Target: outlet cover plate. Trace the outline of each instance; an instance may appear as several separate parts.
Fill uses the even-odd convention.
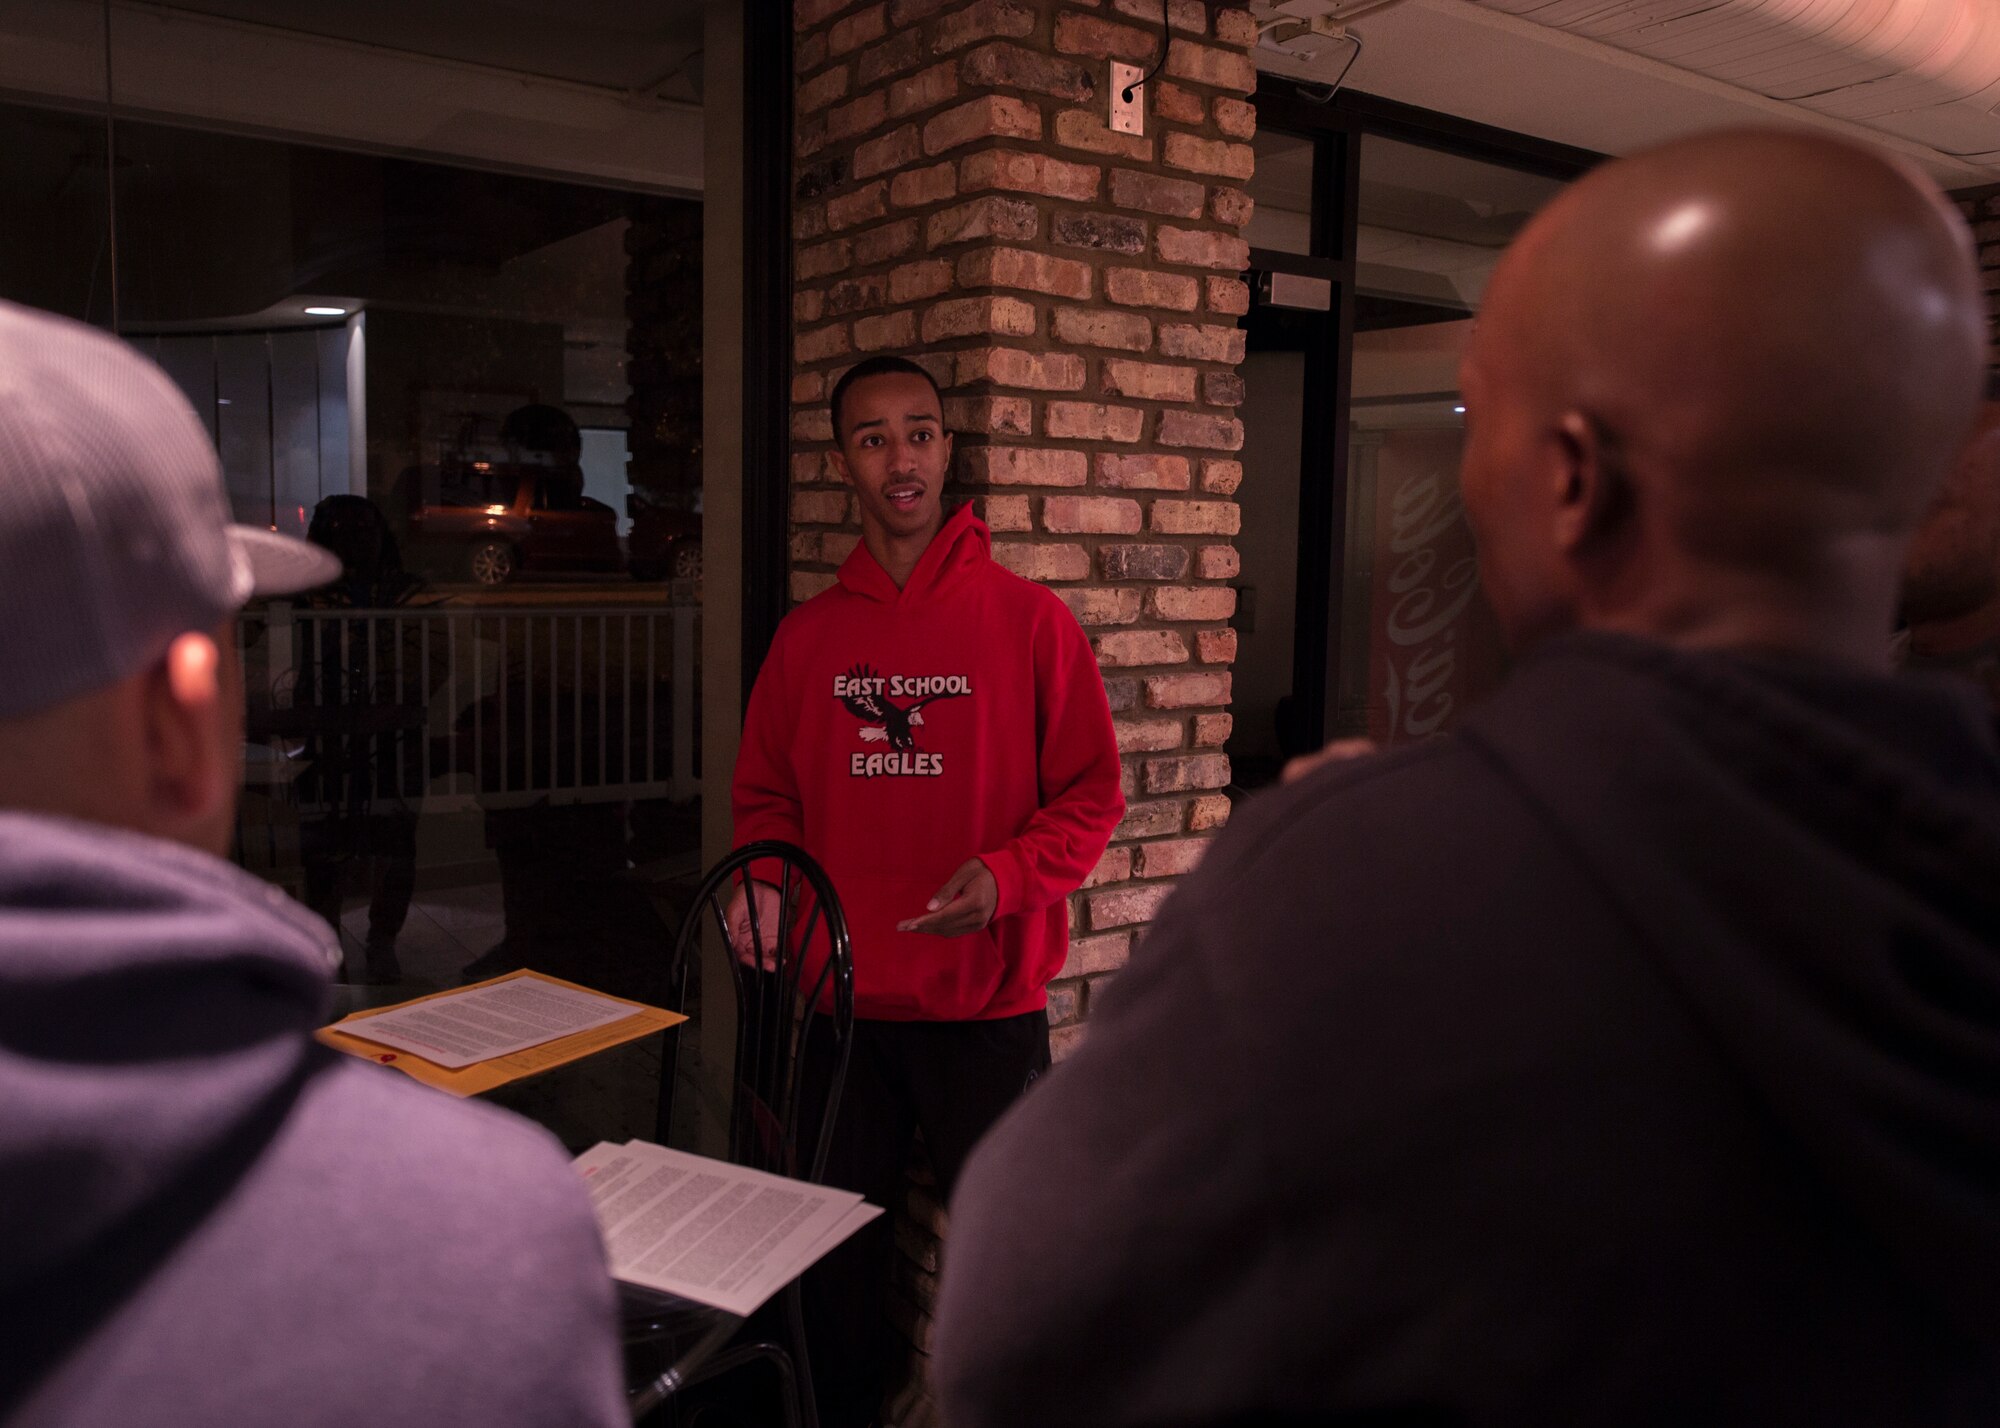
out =
[[[1108,126],[1111,131],[1131,135],[1143,135],[1145,88],[1139,83],[1145,72],[1137,66],[1115,61],[1110,64],[1109,88],[1110,98]],[[1124,98],[1127,87],[1132,87],[1132,97],[1129,103]]]

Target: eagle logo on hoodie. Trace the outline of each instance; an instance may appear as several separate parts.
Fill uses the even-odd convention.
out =
[[[908,751],[915,748],[914,729],[923,725],[923,707],[941,699],[959,697],[966,691],[954,687],[928,693],[905,706],[892,702],[885,691],[888,683],[866,665],[856,665],[837,683],[838,697],[845,708],[864,724],[859,734],[865,743],[886,742],[893,750]]]

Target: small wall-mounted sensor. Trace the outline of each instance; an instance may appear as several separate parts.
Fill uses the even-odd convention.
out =
[[[1141,136],[1144,131],[1144,71],[1137,66],[1114,61],[1110,65],[1109,89],[1110,95],[1108,126],[1114,132]]]

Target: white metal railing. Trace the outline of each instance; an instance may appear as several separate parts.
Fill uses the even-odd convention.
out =
[[[300,812],[384,811],[384,804],[426,811],[651,798],[692,799],[699,790],[699,604],[550,609],[525,606],[319,609],[274,602],[239,622],[253,752],[261,753],[261,781],[287,785]]]

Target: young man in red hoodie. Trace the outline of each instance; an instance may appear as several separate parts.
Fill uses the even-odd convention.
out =
[[[880,356],[855,365],[833,388],[834,467],[854,490],[863,537],[830,588],[786,617],[755,684],[733,782],[736,842],[777,838],[802,846],[825,866],[846,912],[854,953],[856,1034],[825,1178],[894,1207],[914,1136],[920,1129],[943,1194],[948,1197],[971,1147],[1050,1062],[1045,989],[1067,958],[1066,898],[1096,865],[1123,810],[1118,752],[1103,683],[1087,639],[1060,598],[992,561],[990,531],[966,505],[947,515],[940,500],[952,453],[936,384],[918,364]],[[804,1284],[814,1383],[825,1428],[872,1422],[880,1407],[889,1351],[884,1308],[894,1246],[887,1215],[828,1257]],[[748,911],[741,891],[727,916],[740,955],[749,955]],[[761,930],[777,927],[776,891],[755,882]]]

